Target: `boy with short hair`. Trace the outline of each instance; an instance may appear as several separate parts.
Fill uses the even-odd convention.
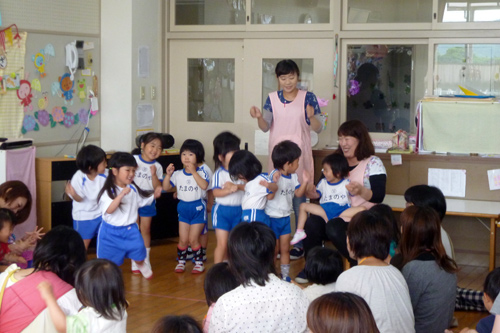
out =
[[[13,214],[10,210],[5,208],[1,208],[0,211],[0,262],[11,263],[26,263],[26,260],[22,257],[10,252],[8,241],[14,227],[13,218]]]
[[[280,264],[282,279],[286,281],[290,282],[289,272],[290,268],[290,254],[289,252],[291,231],[290,222],[290,215],[292,208],[292,201],[294,196],[301,197],[304,195],[310,177],[308,172],[305,169],[302,176],[304,183],[300,184],[296,172],[299,166],[299,159],[301,155],[301,150],[297,144],[289,140],[285,140],[277,144],[273,149],[271,157],[275,168],[268,177],[278,184],[278,189],[273,199],[268,200],[265,210],[266,214],[270,217],[270,225],[276,236],[277,241],[275,253],[280,253]]]
[[[483,299],[484,305],[487,310],[491,312],[494,302],[500,292],[500,268],[496,268],[487,274],[484,284],[484,288]],[[482,319],[477,323],[476,329],[478,333],[491,333],[492,331],[495,319],[495,314],[492,314]]]

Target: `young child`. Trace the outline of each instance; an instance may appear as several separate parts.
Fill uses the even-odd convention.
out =
[[[312,199],[316,199],[320,198],[320,205],[312,203],[301,203],[299,211],[298,227],[295,234],[291,242],[292,245],[297,243],[307,237],[303,228],[307,219],[308,213],[320,216],[327,222],[334,217],[350,218],[360,211],[365,210],[365,207],[356,207],[350,208],[350,194],[346,187],[349,182],[347,178],[349,171],[349,166],[347,160],[343,155],[334,153],[326,156],[322,162],[323,172],[324,178],[320,180],[316,188],[316,192],[311,192],[308,188],[308,196]]]
[[[118,152],[111,156],[109,162],[110,172],[97,198],[102,213],[103,221],[99,230],[98,237],[97,257],[108,259],[120,266],[125,258],[129,258],[135,261],[142,275],[147,279],[152,278],[153,274],[150,267],[144,264],[146,256],[146,249],[136,221],[139,207],[143,207],[151,204],[153,200],[161,195],[161,188],[156,188],[154,194],[143,190],[134,184],[134,180],[137,163],[135,159],[130,153]]]
[[[488,274],[484,282],[484,289],[483,300],[485,307],[488,311],[491,311],[494,302],[500,292],[500,268],[496,268]],[[476,327],[476,331],[479,333],[488,333],[492,332],[495,319],[495,315],[492,314],[484,318],[479,321]]]
[[[207,333],[213,309],[219,297],[239,286],[239,284],[231,271],[227,262],[222,262],[216,264],[210,268],[205,278],[204,284],[204,288],[207,304],[209,309],[203,321],[203,331]]]
[[[198,167],[203,161],[204,153],[203,145],[198,141],[191,139],[187,139],[180,148],[181,160],[184,168],[174,172],[175,168],[172,163],[167,167],[166,174],[163,184],[163,189],[167,191],[174,187],[177,189],[177,197],[179,201],[177,208],[179,219],[178,263],[174,271],[180,273],[185,271],[188,244],[190,244],[194,253],[195,265],[192,271],[193,274],[203,273],[204,269],[201,246],[199,241],[199,237],[206,223],[206,203],[204,196],[209,184],[209,176],[204,170]]]
[[[304,195],[309,179],[309,175],[307,171],[303,171],[302,184],[299,183],[298,175],[295,173],[299,166],[299,159],[301,155],[301,150],[297,144],[288,140],[279,143],[273,148],[272,155],[272,160],[275,168],[268,177],[277,183],[278,188],[273,199],[268,201],[265,210],[266,214],[270,217],[270,225],[274,232],[277,238],[276,249],[276,254],[280,253],[280,258],[281,276],[283,280],[290,282],[289,272],[290,268],[290,254],[289,249],[291,229],[290,222],[290,214],[292,210],[294,196],[301,197]]]
[[[162,136],[158,133],[150,132],[141,136],[141,140],[140,149],[134,150],[133,153],[138,165],[135,174],[134,182],[143,190],[152,191],[162,185],[163,173],[163,168],[156,160],[160,155],[162,151]],[[145,264],[151,267],[150,261],[151,239],[151,227],[152,217],[156,215],[156,201],[154,200],[150,205],[139,208],[139,220],[140,230],[145,244],[147,256],[146,255]],[[132,273],[137,274],[140,272],[132,260]]]
[[[319,246],[312,249],[309,253],[306,259],[305,273],[308,280],[313,284],[303,289],[310,302],[322,295],[335,291],[336,280],[343,271],[343,265],[342,258],[338,251],[325,247],[319,247]]]
[[[188,315],[183,315],[179,316],[173,315],[168,315],[159,319],[155,324],[151,332],[152,333],[203,333],[202,329],[197,321],[192,317]]]
[[[262,173],[262,166],[258,159],[250,152],[245,150],[241,150],[234,153],[229,163],[229,173],[232,178],[241,180],[245,185],[244,190],[245,192],[242,201],[242,216],[241,221],[246,222],[261,222],[269,226],[270,224],[269,218],[265,211],[267,201],[273,198],[278,187],[277,184],[272,182],[266,175]]]
[[[244,183],[240,180],[233,181],[228,172],[230,160],[235,152],[240,150],[240,139],[232,133],[228,132],[222,132],[214,138],[213,142],[214,150],[214,154],[213,158],[216,170],[210,185],[215,199],[215,204],[212,210],[212,224],[215,229],[217,244],[214,254],[214,263],[219,263],[227,259],[227,241],[229,236],[229,232],[241,221],[242,212],[241,205],[244,193]]]
[[[369,210],[379,215],[383,219],[385,220],[389,229],[392,230],[392,240],[390,246],[389,254],[390,256],[389,260],[395,256],[396,252],[401,236],[401,229],[397,222],[391,207],[385,204],[377,204],[372,206]]]
[[[13,213],[8,209],[4,208],[0,208],[0,262],[5,262],[5,264],[18,263],[26,263],[26,260],[21,256],[15,254],[10,251],[8,242],[14,226],[13,219]]]
[[[97,235],[102,219],[102,215],[97,202],[97,195],[102,188],[107,176],[106,163],[106,154],[101,148],[94,145],[87,145],[81,149],[76,158],[76,165],[78,170],[73,176],[70,182],[67,183],[65,191],[67,195],[73,199],[72,209],[73,227],[82,237],[84,241],[85,247],[87,249],[93,237]]]
[[[204,192],[202,197],[205,202],[206,206],[206,212],[207,214],[211,212],[214,201],[214,198],[212,190],[210,187],[210,181],[213,177],[213,173],[209,166],[204,162],[204,153],[202,159],[203,162],[199,167],[203,172],[207,174],[209,183],[209,187]],[[206,214],[204,227],[200,235],[199,240],[201,246],[202,256],[202,260],[204,263],[207,259],[208,234],[208,219]],[[188,255],[190,248],[191,250],[191,255],[193,255],[192,251],[191,246],[188,249]],[[192,261],[195,262],[194,256],[193,256]]]
[[[55,327],[58,332],[126,332],[127,311],[128,303],[125,297],[125,290],[124,283],[121,271],[117,265],[110,261],[105,259],[95,259],[85,262],[76,273],[75,282],[75,288],[77,296],[83,307],[77,315],[67,317],[58,304],[51,286],[50,282],[46,281],[41,282],[38,286],[41,296],[47,306],[50,317]]]

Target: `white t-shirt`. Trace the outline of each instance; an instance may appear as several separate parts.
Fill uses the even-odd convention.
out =
[[[238,185],[244,184],[242,180],[233,181],[229,174],[227,170],[220,166],[216,171],[212,178],[210,185],[210,189],[222,189],[225,183],[228,182]],[[223,197],[216,197],[215,199],[216,203],[226,206],[241,206],[242,200],[244,195],[244,191],[239,190],[235,192]]]
[[[414,317],[412,305],[407,284],[401,272],[391,265],[383,266],[375,266],[359,265],[349,269],[341,274],[337,280],[336,285],[337,291],[354,293],[363,298],[368,304],[372,312],[378,328],[382,332],[404,333],[405,332],[414,333]]]
[[[266,206],[265,211],[267,215],[273,218],[279,218],[289,216],[291,212],[293,203],[293,199],[295,192],[300,186],[297,174],[294,173],[287,176],[281,175],[277,182],[278,188],[277,192],[272,200],[268,200]],[[280,172],[276,169],[274,169],[269,176],[269,179],[273,179],[274,174]]]
[[[241,286],[221,296],[216,303],[212,315],[209,326],[209,332],[257,332],[261,333],[270,332],[305,332],[307,328],[306,315],[309,302],[302,290],[293,284],[283,281],[271,273],[264,287],[253,283],[248,286]]]
[[[335,183],[330,183],[324,178],[318,182],[316,189],[320,196],[319,204],[330,203],[334,203],[340,206],[349,205],[346,207],[350,207],[350,195],[348,191],[345,186],[350,183],[347,178],[339,182]]]
[[[105,174],[100,174],[95,177],[94,180],[90,180],[86,174],[79,170],[72,176],[71,185],[75,191],[83,200],[80,202],[73,200],[72,205],[72,216],[74,220],[81,221],[92,220],[102,215],[97,202],[97,197],[106,179],[108,171],[106,169]]]
[[[267,195],[271,192],[264,186],[260,185],[260,181],[265,180],[263,181],[271,182],[266,174],[260,174],[254,179],[248,182],[245,186],[245,191],[244,196],[242,202],[242,210],[251,209],[258,209],[262,210],[265,209],[267,201]]]
[[[75,315],[66,317],[67,329],[67,333],[76,332],[78,333],[83,332],[95,333],[106,332],[111,332],[115,333],[126,332],[127,312],[125,311],[121,320],[110,320],[103,317],[94,309],[90,307],[86,307]]]
[[[160,163],[156,161],[148,162],[142,159],[141,155],[134,155],[135,160],[136,159],[138,166],[135,172],[135,176],[134,181],[137,186],[143,190],[150,191],[154,191],[152,180],[152,176],[150,167],[155,164],[156,168],[156,175],[160,181],[163,179],[163,169]]]
[[[324,285],[318,284],[313,284],[309,286],[304,289],[303,290],[310,302],[314,301],[317,298],[323,295],[328,293],[333,292],[336,290],[336,283],[334,282],[329,284]]]
[[[206,190],[202,190],[196,182],[192,174],[186,172],[184,168],[183,170],[178,170],[173,173],[170,179],[171,185],[177,189],[177,196],[179,200],[187,202],[191,202],[197,200],[206,198]],[[198,166],[197,171],[201,178],[207,181],[207,183],[211,181],[206,170]]]
[[[102,195],[99,203],[102,214],[103,220],[104,221],[114,226],[127,226],[137,222],[138,209],[151,204],[154,200],[154,196],[144,197],[140,196],[134,185],[128,185],[131,189],[131,191],[123,197],[119,206],[112,214],[105,213],[113,200],[108,195],[106,191]],[[117,197],[123,189],[117,185]]]
[[[202,197],[203,199],[207,200],[207,193],[210,189],[211,191],[210,183],[213,176],[213,173],[209,166],[205,163],[203,163],[199,168],[205,172],[205,173],[208,177],[208,186],[206,190],[203,190],[204,193]]]

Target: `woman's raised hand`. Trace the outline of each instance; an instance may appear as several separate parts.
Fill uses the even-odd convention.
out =
[[[254,106],[253,105],[250,109],[250,114],[252,118],[260,118],[262,117],[262,113],[260,109],[258,107]]]
[[[350,192],[350,194],[354,196],[356,195],[360,195],[364,188],[364,186],[357,182],[350,182],[350,183],[346,185],[346,189]]]

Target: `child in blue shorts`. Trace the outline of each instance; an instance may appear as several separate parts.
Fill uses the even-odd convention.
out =
[[[136,222],[139,208],[150,205],[154,199],[161,195],[161,187],[156,188],[154,192],[143,190],[134,184],[134,180],[137,163],[135,159],[131,154],[123,152],[116,152],[109,160],[110,171],[104,184],[97,197],[103,220],[98,235],[97,257],[107,259],[121,266],[125,257],[134,260],[141,274],[147,279],[151,279],[153,274],[150,267],[144,263],[146,256],[146,250],[143,239]]]
[[[107,164],[106,159],[106,154],[101,148],[94,145],[87,145],[81,149],[76,158],[76,165],[78,170],[73,176],[70,182],[67,183],[65,191],[67,195],[73,199],[72,207],[73,227],[82,237],[87,250],[93,237],[97,235],[102,219],[102,215],[97,200],[97,196],[104,184],[108,173],[106,169]]]
[[[290,281],[289,275],[290,267],[290,255],[289,251],[291,234],[290,219],[290,214],[292,210],[294,196],[301,197],[304,195],[310,175],[305,169],[302,176],[303,181],[300,185],[296,172],[299,166],[299,159],[301,155],[301,150],[297,144],[288,140],[279,143],[273,148],[272,155],[272,159],[275,169],[271,172],[270,177],[279,186],[273,199],[268,201],[265,210],[266,214],[270,217],[270,225],[276,236],[276,254],[280,253],[280,266],[282,279],[286,281]]]
[[[228,132],[222,132],[214,138],[213,144],[214,148],[214,154],[213,158],[215,163],[216,171],[213,177],[210,185],[215,199],[215,204],[212,210],[212,224],[215,229],[217,244],[214,254],[214,263],[219,263],[227,259],[227,244],[229,233],[237,224],[241,222],[242,210],[241,205],[244,193],[244,183],[240,180],[233,181],[230,176],[228,170],[230,161],[234,153],[240,150],[240,139],[232,133]]]
[[[209,182],[209,176],[203,168],[197,167],[203,162],[204,150],[203,146],[199,141],[191,139],[186,139],[180,149],[181,161],[184,167],[182,170],[178,170],[174,172],[175,168],[173,164],[169,165],[166,170],[166,175],[163,184],[163,188],[166,192],[175,186],[179,202],[177,207],[179,224],[178,263],[174,271],[180,273],[185,271],[188,244],[190,244],[193,251],[195,263],[192,273],[196,274],[204,272],[204,265],[202,259],[202,252],[199,240],[200,235],[206,223],[206,209],[205,192],[208,188]]]
[[[350,193],[345,186],[350,183],[348,179],[349,171],[349,166],[346,159],[342,154],[334,153],[325,157],[322,163],[324,177],[319,182],[316,187],[316,191],[314,191],[314,185],[307,189],[307,196],[312,199],[320,199],[319,205],[312,203],[301,203],[299,210],[299,214],[297,230],[291,242],[292,245],[297,243],[307,237],[303,229],[307,219],[308,213],[320,216],[324,219],[325,223],[334,217],[350,218],[360,211],[365,210],[363,206],[355,207],[351,207]]]
[[[242,222],[261,222],[269,226],[270,224],[268,215],[265,212],[267,201],[273,198],[278,187],[276,183],[274,183],[268,178],[267,174],[262,173],[262,166],[259,160],[250,152],[246,150],[241,150],[234,153],[229,163],[229,173],[233,180],[241,180],[245,185],[244,190],[245,192],[242,201],[242,214],[241,218]]]

